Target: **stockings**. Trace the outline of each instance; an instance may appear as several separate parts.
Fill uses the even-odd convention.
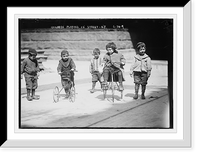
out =
[[[135,83],[135,94],[133,98],[136,99],[138,99],[138,92],[139,90],[140,84]],[[145,96],[144,93],[145,95],[146,85],[141,85],[142,86],[142,90],[141,99],[145,99]]]

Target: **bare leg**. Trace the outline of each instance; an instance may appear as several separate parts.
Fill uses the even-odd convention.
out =
[[[96,82],[92,82],[92,89],[89,91],[92,93],[94,93],[95,85],[96,87]]]

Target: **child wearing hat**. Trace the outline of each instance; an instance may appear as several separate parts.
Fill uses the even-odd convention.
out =
[[[90,74],[91,72],[92,78],[92,89],[89,91],[92,93],[94,93],[95,88],[96,84],[96,82],[100,81],[99,82],[102,87],[101,75],[102,77],[102,72],[101,70],[103,66],[102,61],[102,59],[100,57],[100,50],[97,48],[96,47],[93,51],[92,56],[93,54],[93,58],[90,60],[89,69]]]
[[[23,73],[24,75],[26,84],[27,94],[27,99],[28,101],[32,101],[33,99],[38,100],[39,98],[40,97],[35,95],[35,90],[37,89],[38,85],[38,81],[39,71],[40,71],[37,59],[36,60],[37,53],[35,49],[29,49],[28,53],[29,53],[28,57],[24,59],[21,65],[21,80],[23,77]]]
[[[69,52],[65,49],[61,51],[61,59],[59,61],[59,65],[58,63],[57,70],[58,74],[62,75],[61,76],[61,83],[67,95],[69,95],[69,88],[70,90],[71,86],[69,86],[68,82],[65,78],[65,77],[70,78],[70,79],[73,83],[73,87],[75,85],[74,80],[74,71],[76,71],[76,66],[72,58],[70,57],[69,56]]]
[[[108,82],[110,82],[111,81],[110,70],[115,71],[117,72],[113,75],[113,77],[114,82],[119,82],[119,89],[120,91],[124,90],[123,83],[123,81],[125,81],[123,74],[124,68],[124,66],[126,62],[126,60],[122,54],[117,51],[117,48],[115,43],[113,42],[111,42],[106,45],[106,47],[107,53],[104,55],[103,60],[104,64],[103,73],[104,82],[103,83],[103,88],[104,86],[106,90],[108,87],[107,81]]]
[[[130,68],[130,76],[134,78],[135,88],[135,94],[133,98],[136,99],[138,99],[138,93],[140,85],[141,85],[142,89],[141,99],[145,99],[145,92],[148,79],[150,77],[152,68],[151,63],[151,59],[146,53],[146,47],[145,43],[141,42],[138,42],[136,46],[136,55],[134,57],[133,62]]]

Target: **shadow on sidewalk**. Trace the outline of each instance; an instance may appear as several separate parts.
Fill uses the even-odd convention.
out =
[[[129,91],[129,92],[124,92],[123,90],[123,97],[127,99],[128,98],[133,100],[134,101],[140,100],[144,101],[147,100],[151,99],[150,100],[162,97],[164,93],[165,96],[166,94],[167,96],[168,92],[167,88],[159,88],[157,86],[155,91],[153,91],[151,90],[155,88],[152,86],[148,86],[145,94],[146,99],[143,100],[141,99],[140,98],[141,93],[139,91],[138,95],[139,95],[137,100],[133,99],[134,95],[134,90],[132,94],[129,89],[132,89],[133,88],[132,85],[127,85],[123,87],[126,88],[124,89],[129,90]],[[125,102],[122,98],[122,101],[120,95],[119,97],[120,92],[116,90],[113,92],[115,92],[114,99],[119,102],[123,104],[126,104],[131,102]],[[112,92],[111,90],[107,90],[106,98],[109,99],[113,98],[112,97]],[[96,98],[102,100],[103,100],[103,92],[100,92],[102,93],[95,97]]]

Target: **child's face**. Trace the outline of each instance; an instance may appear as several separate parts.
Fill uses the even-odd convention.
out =
[[[110,54],[111,54],[115,51],[111,48],[107,48],[107,52]]]
[[[35,60],[37,55],[29,55],[29,57],[31,60]]]
[[[68,54],[64,54],[63,56],[62,54],[62,59],[65,60],[67,60],[69,56]]]
[[[94,56],[94,58],[98,59],[99,57],[99,55],[97,54],[92,55]]]
[[[146,51],[146,49],[143,45],[142,47],[140,47],[139,51],[139,55],[144,55]]]

